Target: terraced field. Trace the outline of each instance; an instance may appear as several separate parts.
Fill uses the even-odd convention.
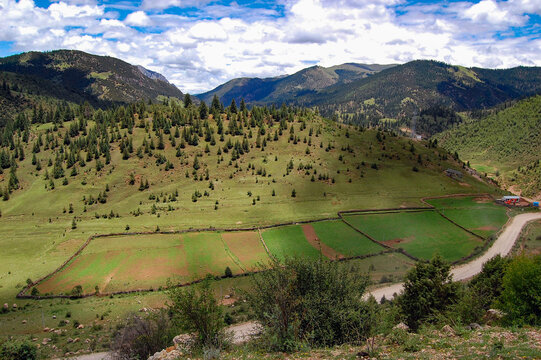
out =
[[[455,261],[471,253],[475,247],[482,245],[479,239],[451,223],[433,210],[417,212],[373,213],[367,214],[346,216],[347,221],[357,228],[378,241],[394,248],[402,248],[411,255],[421,259],[429,259],[438,253],[449,261]]]
[[[93,293],[97,290],[103,293],[140,289],[156,289],[166,284],[168,279],[175,283],[185,283],[199,279],[208,275],[223,276],[228,266],[234,275],[251,272],[270,261],[271,256],[281,260],[288,256],[301,256],[316,259],[323,256],[329,259],[339,259],[372,256],[362,264],[373,264],[365,270],[375,273],[374,267],[386,269],[373,276],[374,280],[385,282],[393,280],[393,265],[385,263],[394,255],[397,267],[394,271],[398,277],[411,265],[411,259],[399,254],[377,255],[386,249],[383,245],[396,249],[402,249],[412,256],[422,259],[429,259],[438,252],[448,261],[456,261],[472,253],[483,241],[440,215],[440,211],[458,224],[482,236],[487,236],[501,227],[507,219],[506,210],[483,197],[458,197],[427,200],[439,210],[423,210],[376,211],[346,215],[344,220],[327,220],[295,225],[282,226],[255,231],[213,232],[195,232],[176,234],[154,234],[118,236],[93,239],[88,246],[63,269],[41,283],[37,287],[41,294],[67,294],[76,286],[81,285],[84,293]]]
[[[496,232],[507,222],[508,218],[505,207],[496,204],[490,197],[453,197],[434,199],[429,199],[426,201],[441,211],[447,217],[458,224],[483,237],[488,237]]]

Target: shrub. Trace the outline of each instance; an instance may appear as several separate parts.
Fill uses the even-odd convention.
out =
[[[404,291],[399,300],[399,305],[409,327],[416,330],[423,321],[431,321],[436,316],[447,310],[457,300],[459,287],[457,283],[452,282],[452,276],[450,273],[450,265],[443,260],[440,255],[436,255],[429,263],[419,262],[407,273],[404,285]]]
[[[228,341],[224,329],[225,325],[222,310],[214,296],[210,286],[210,281],[207,277],[201,284],[183,288],[181,287],[173,287],[168,284],[169,289],[168,294],[171,301],[170,308],[175,324],[187,332],[192,333],[196,333],[196,340],[195,344],[196,348],[203,349],[216,348],[220,349],[226,346]]]
[[[468,324],[474,322],[481,322],[487,310],[494,306],[495,301],[501,296],[502,290],[502,280],[509,260],[498,255],[485,263],[481,272],[473,278],[467,286],[465,286],[459,297],[459,301],[452,307],[448,317],[459,320],[464,324]]]
[[[8,341],[0,344],[0,358],[4,360],[30,360],[37,359],[37,349],[36,345],[28,341]]]
[[[178,333],[165,310],[157,313],[152,313],[143,317],[136,314],[130,314],[126,319],[114,336],[111,348],[114,352],[117,359],[145,359],[157,352],[171,345],[173,339]]]
[[[71,297],[81,297],[83,293],[83,290],[81,285],[78,285],[74,286],[70,293]]]
[[[541,325],[541,255],[530,257],[520,256],[512,260],[506,269],[502,284],[502,292],[500,300],[500,306],[508,315],[506,320],[513,324],[522,324]]]
[[[276,260],[270,264],[270,269],[258,273],[252,279],[252,290],[245,294],[257,319],[263,326],[266,334],[263,338],[272,350],[293,351],[298,349],[305,343],[315,346],[331,346],[347,342],[363,340],[368,333],[369,323],[366,319],[368,306],[361,299],[368,283],[368,277],[360,276],[357,268],[350,264],[340,264],[322,259],[316,261],[305,259],[296,259],[288,258],[283,263]]]

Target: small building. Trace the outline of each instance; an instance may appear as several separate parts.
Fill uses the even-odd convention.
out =
[[[452,169],[448,168],[450,169],[445,170],[445,174],[450,177],[453,178],[461,179],[463,176],[462,172]]]
[[[501,200],[504,203],[508,205],[515,205],[519,203],[521,199],[520,196],[503,196]]]
[[[534,201],[532,205],[535,207],[539,207],[539,202],[536,201],[535,203]]]

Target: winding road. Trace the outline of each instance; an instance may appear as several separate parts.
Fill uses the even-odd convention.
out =
[[[480,256],[469,262],[452,268],[451,272],[453,276],[453,280],[458,281],[468,279],[481,272],[483,264],[497,255],[505,256],[509,254],[520,234],[524,226],[533,221],[541,219],[541,213],[528,213],[518,215],[510,220],[503,231],[490,248]],[[395,294],[399,294],[403,289],[403,283],[399,283],[376,289],[366,295],[373,295],[379,302],[384,295],[386,299],[392,299]]]

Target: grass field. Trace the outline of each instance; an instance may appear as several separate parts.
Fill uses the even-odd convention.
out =
[[[507,222],[508,218],[505,207],[494,203],[492,199],[485,197],[456,197],[452,198],[430,199],[427,202],[439,209],[443,214],[458,224],[481,236],[487,237],[493,234],[497,231]]]
[[[308,242],[304,234],[301,226],[295,225],[287,226],[269,229],[262,232],[262,236],[268,248],[272,255],[279,259],[283,259],[288,256],[292,257],[301,256],[316,259],[320,257],[320,252]]]
[[[357,228],[379,241],[395,248],[402,248],[412,255],[421,259],[429,259],[437,252],[449,261],[455,261],[471,253],[475,247],[481,245],[480,241],[472,235],[449,222],[434,211],[386,213],[347,216],[346,219]]]
[[[270,259],[260,240],[258,232],[253,231],[251,232],[225,232],[220,235],[225,244],[226,249],[236,262],[237,260],[245,271],[251,271],[258,267],[258,265],[265,265]]]
[[[384,250],[380,245],[376,244],[341,221],[324,221],[311,224],[320,240],[325,244],[340,253],[348,257],[371,254]]]
[[[84,293],[94,293],[96,285],[101,292],[114,292],[127,290],[156,288],[166,285],[168,278],[175,283],[183,283],[201,278],[208,274],[223,275],[226,267],[230,267],[234,274],[242,273],[241,269],[227,253],[219,233],[199,233],[197,234],[167,235],[160,234],[114,237],[93,239],[80,255],[75,258],[67,267],[42,283],[38,287],[41,293],[68,293],[77,285],[82,285]]]

